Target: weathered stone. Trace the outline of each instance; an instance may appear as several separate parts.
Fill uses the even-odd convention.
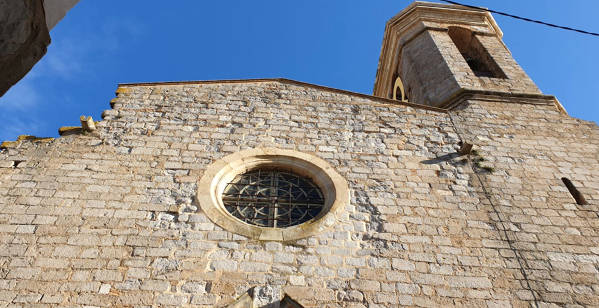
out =
[[[379,81],[401,74],[418,99],[431,87],[437,89],[429,97],[453,97],[446,110],[284,80],[271,80],[121,85],[105,120],[96,123],[95,135],[67,135],[43,145],[27,138],[0,153],[0,303],[0,305],[113,306],[225,306],[246,295],[253,286],[269,305],[285,295],[307,307],[484,306],[584,305],[599,306],[598,248],[596,204],[599,199],[599,128],[594,124],[571,118],[559,110],[552,98],[538,94],[527,78],[517,81],[522,72],[501,43],[487,13],[455,11],[439,4],[417,4],[398,23],[413,22],[413,26],[388,30],[415,31],[410,41],[388,35],[390,49],[405,43],[404,50],[395,50],[403,59],[387,68],[402,68]],[[349,185],[349,199],[312,234],[298,239],[275,238],[277,230],[254,237],[226,229],[200,206],[199,181],[213,163],[247,149],[260,149],[263,160],[273,156],[272,148],[299,152],[326,162]],[[449,26],[476,27],[474,34],[508,78],[479,77],[471,70],[447,32]],[[568,177],[590,204],[579,208],[560,178]],[[472,152],[461,157],[458,153],[460,140],[473,143]],[[320,187],[327,201],[332,197],[331,187]],[[456,78],[434,82],[447,73]],[[426,21],[418,21],[423,12],[431,13]],[[432,77],[416,82],[416,74]],[[464,90],[453,98],[455,87]],[[485,92],[472,91],[488,85]]]
[[[44,4],[42,0],[38,0],[24,1],[19,0],[15,1],[2,1],[0,4],[0,10],[3,14],[2,22],[3,26],[0,30],[0,96],[2,96],[8,89],[25,75],[42,56],[46,53],[46,49],[50,42],[49,30],[46,24],[46,18],[44,12]]]

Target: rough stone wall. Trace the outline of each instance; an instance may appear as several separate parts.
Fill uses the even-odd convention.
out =
[[[58,306],[158,305],[223,306],[253,286],[280,286],[284,292],[306,307],[390,307],[398,305],[527,306],[534,300],[558,303],[598,304],[596,265],[599,257],[595,234],[599,221],[593,209],[598,199],[598,127],[560,114],[553,107],[470,102],[451,114],[399,105],[382,100],[282,82],[245,82],[120,87],[113,109],[106,111],[94,134],[65,136],[48,143],[25,142],[0,154],[0,303],[13,305],[50,304]],[[194,201],[198,181],[207,165],[225,155],[257,146],[271,146],[311,153],[327,161],[349,182],[352,199],[342,219],[333,228],[317,236],[291,242],[260,242],[226,232],[208,220]],[[496,170],[491,173],[455,154],[460,136],[475,142],[479,157]],[[589,208],[576,206],[558,177],[568,175],[591,202]],[[508,232],[504,232],[502,221],[508,221]]]
[[[520,283],[537,292],[534,297],[526,292],[517,293],[519,298],[561,304],[599,306],[598,288],[599,282],[599,223],[597,211],[599,196],[599,129],[595,123],[571,118],[559,112],[552,104],[546,105],[517,104],[506,102],[492,102],[472,99],[465,102],[455,112],[454,118],[462,137],[478,145],[478,157],[485,159],[478,164],[495,168],[492,173],[484,172],[479,178],[489,196],[480,200],[482,206],[493,210],[494,228],[507,230],[500,233],[502,242],[482,242],[483,247],[496,248],[505,258],[501,265],[516,264],[516,260],[526,277],[519,275]],[[589,205],[577,205],[562,181],[562,176],[571,179],[588,201]]]
[[[425,31],[416,36],[414,39],[406,44],[401,51],[401,56],[398,71],[407,92],[408,100],[419,104],[435,106],[443,102],[453,95],[459,86],[457,80],[448,64],[452,61],[446,58],[452,56],[444,54],[440,51],[452,48],[458,49],[453,44],[446,33],[433,31]],[[442,36],[447,36],[448,41],[442,42]],[[458,50],[457,56],[461,58]]]
[[[424,105],[439,106],[445,103],[458,93],[464,89],[484,91],[494,91],[512,93],[541,93],[534,83],[513,58],[511,54],[498,38],[492,35],[476,35],[477,39],[505,74],[507,78],[501,78],[479,77],[474,74],[459,50],[446,31],[428,30],[419,34],[403,46],[398,71],[406,89],[410,101]]]
[[[541,93],[535,84],[514,59],[509,51],[497,36],[483,35],[476,35],[476,37],[484,48],[488,51],[490,55],[507,77],[508,78],[499,78],[479,77],[475,76],[464,59],[447,34],[444,32],[443,41],[449,40],[450,45],[445,42],[445,46],[451,46],[441,52],[452,56],[447,58],[452,60],[448,62],[460,86],[460,88],[513,93]]]

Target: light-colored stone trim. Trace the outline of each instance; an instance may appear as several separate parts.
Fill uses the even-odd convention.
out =
[[[441,104],[439,106],[448,110],[453,110],[457,106],[461,105],[464,100],[472,99],[484,101],[534,105],[555,105],[558,111],[559,111],[565,115],[569,115],[566,110],[557,99],[555,96],[533,93],[510,93],[495,91],[487,91],[472,89],[461,89],[461,90]]]
[[[338,212],[348,204],[350,199],[347,181],[339,174],[325,161],[312,155],[296,151],[273,148],[258,148],[241,151],[230,155],[211,163],[198,183],[197,199],[202,210],[212,222],[228,231],[254,239],[283,241],[296,240],[317,234],[334,225],[338,218]],[[275,228],[261,227],[248,224],[236,218],[227,212],[222,203],[222,194],[227,183],[231,181],[237,175],[259,167],[283,167],[303,176],[311,178],[321,189],[325,198],[325,205],[319,216],[305,223],[287,228]]]

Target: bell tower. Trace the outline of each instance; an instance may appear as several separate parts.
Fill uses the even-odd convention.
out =
[[[489,12],[460,6],[421,2],[415,2],[387,22],[378,67],[374,89],[374,96],[398,99],[431,106],[444,107],[450,105],[457,96],[465,92],[503,95],[537,95],[542,94],[535,84],[516,62],[502,40],[502,32]]]

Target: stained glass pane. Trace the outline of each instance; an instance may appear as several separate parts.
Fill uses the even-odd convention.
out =
[[[287,171],[266,169],[260,169],[247,172],[236,177],[225,188],[222,199],[226,210],[234,216],[247,223],[265,227],[283,228],[303,223],[317,216],[321,211],[324,205],[324,199],[321,191],[310,179]]]

